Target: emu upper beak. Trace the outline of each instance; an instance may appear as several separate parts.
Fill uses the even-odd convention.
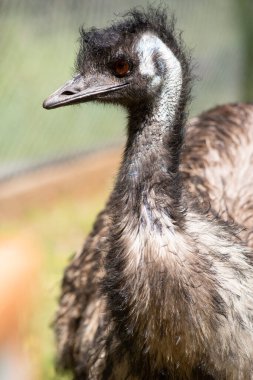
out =
[[[71,80],[66,83],[47,98],[43,103],[43,107],[46,109],[51,109],[68,105],[75,104],[96,99],[99,95],[109,93],[120,89],[128,85],[128,83],[118,84],[109,81],[108,79],[101,75],[101,76],[94,77],[94,76],[86,78],[79,74]]]

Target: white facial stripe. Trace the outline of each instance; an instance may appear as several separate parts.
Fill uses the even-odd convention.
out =
[[[178,78],[181,77],[181,67],[179,62],[175,56],[169,48],[162,42],[160,38],[150,33],[147,33],[142,35],[141,39],[137,42],[137,52],[139,56],[140,66],[140,71],[142,75],[150,76],[154,76],[156,73],[155,66],[153,60],[153,53],[158,52],[163,61],[166,65],[167,69],[174,72]]]
[[[137,52],[139,56],[140,66],[140,71],[143,76],[151,76],[155,75],[155,70],[154,63],[152,57],[153,54],[156,47],[156,40],[158,40],[161,42],[158,38],[152,35],[148,34],[144,34],[141,38],[137,45]]]
[[[144,33],[138,42],[136,48],[140,63],[140,73],[144,76],[150,77],[151,81],[150,85],[153,87],[160,85],[163,79],[163,86],[159,104],[161,119],[165,118],[167,119],[169,113],[170,118],[174,117],[174,112],[180,96],[182,84],[182,72],[180,63],[170,49],[162,41],[159,37],[149,33]],[[167,75],[163,78],[156,74],[156,70],[153,58],[154,53],[158,53],[166,67]]]

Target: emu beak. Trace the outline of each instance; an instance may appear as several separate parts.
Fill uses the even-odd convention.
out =
[[[89,77],[87,78],[79,74],[71,80],[66,83],[47,98],[43,103],[43,107],[46,109],[51,109],[68,105],[80,103],[88,101],[94,100],[100,96],[98,95],[106,94],[120,89],[128,85],[128,83],[118,84],[108,81],[110,80],[101,75],[96,77]]]

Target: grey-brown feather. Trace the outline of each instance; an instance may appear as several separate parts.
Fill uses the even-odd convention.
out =
[[[152,169],[148,163],[150,156],[155,169],[157,158],[142,144],[127,146],[115,188],[104,211],[99,215],[93,229],[80,254],[73,258],[64,274],[60,304],[54,324],[57,340],[58,360],[60,367],[72,370],[75,379],[133,379],[252,379],[253,365],[253,284],[252,249],[253,163],[253,105],[236,104],[221,106],[204,113],[186,124],[184,144],[181,153],[181,142],[174,146],[172,171],[148,174]],[[131,148],[135,152],[139,149],[145,150],[139,162],[146,162],[139,176],[142,180],[128,177],[128,167]],[[168,147],[162,147],[156,156],[169,156],[171,147],[168,142]],[[174,178],[180,161],[179,182]],[[184,116],[178,116],[177,123],[183,125]],[[129,136],[134,141],[130,118]],[[181,115],[185,105],[183,100],[179,110]]]
[[[242,227],[239,232],[243,240],[251,236],[252,226],[253,187],[252,161],[253,151],[253,105],[241,104],[232,104],[218,107],[206,112],[188,123],[186,129],[185,144],[182,157],[181,169],[185,184],[194,198],[201,200],[209,213],[216,213],[222,216],[222,220],[232,221]],[[61,367],[74,370],[82,378],[99,379],[104,365],[99,362],[99,357],[104,355],[107,334],[104,317],[105,309],[105,302],[100,293],[100,280],[104,273],[104,258],[108,250],[108,236],[111,230],[110,211],[110,201],[104,212],[99,214],[92,232],[87,239],[81,253],[74,257],[65,272],[62,288],[62,293],[55,323],[55,330],[57,337],[58,360]],[[236,182],[236,170],[241,171],[237,164],[237,159],[243,160],[245,166],[248,170],[248,175],[244,177],[244,181]],[[243,155],[251,146],[252,152],[251,161],[247,155],[245,160]],[[87,327],[93,320],[98,325],[91,331]],[[231,189],[231,197],[226,197],[227,189]],[[213,178],[206,176],[206,172],[213,173]],[[209,153],[209,147],[212,147],[213,159]],[[252,239],[247,242],[252,247]],[[219,177],[222,171],[224,178]],[[94,350],[98,353],[93,357]],[[237,191],[233,191],[236,185]]]
[[[242,104],[238,103],[219,106],[204,113],[190,121],[186,128],[186,141],[182,156],[181,170],[189,190],[193,194],[198,194],[198,197],[209,204],[224,220],[233,221],[243,228],[240,235],[249,246],[253,247],[252,235],[253,225],[253,173],[252,169],[253,165],[253,104]]]

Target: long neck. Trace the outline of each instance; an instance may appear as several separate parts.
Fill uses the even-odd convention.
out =
[[[147,326],[148,316],[154,316],[154,326],[157,317],[156,312],[148,312],[144,315],[147,308],[155,308],[159,314],[160,306],[164,304],[164,298],[163,289],[159,290],[162,282],[168,283],[166,263],[171,252],[175,251],[175,230],[184,226],[184,214],[181,209],[181,188],[178,170],[182,140],[184,117],[184,81],[179,63],[171,52],[162,55],[168,60],[168,76],[161,82],[161,89],[156,98],[151,104],[139,106],[129,112],[128,139],[119,173],[111,200],[111,226],[109,240],[109,248],[105,263],[106,274],[103,284],[104,291],[107,296],[111,315],[115,322],[122,340],[128,340],[130,345],[135,344],[133,340],[126,331],[126,326],[132,331]],[[151,72],[149,64],[147,55],[145,67]]]
[[[178,169],[182,139],[183,117],[181,97],[181,84],[172,99],[169,91],[165,88],[157,102],[151,107],[134,110],[130,113],[128,127],[129,135],[123,159],[111,200],[111,225],[109,241],[109,249],[105,263],[106,274],[103,284],[103,289],[107,297],[109,310],[121,342],[126,342],[129,351],[133,350],[133,356],[138,352],[135,337],[140,336],[140,341],[145,341],[144,334],[149,337],[158,335],[150,326],[155,326],[161,316],[159,310],[165,310],[165,294],[161,283],[168,284],[168,279],[166,263],[170,266],[168,256],[170,251],[174,251],[175,235],[175,230],[184,226],[184,213],[181,206],[181,188]],[[169,109],[164,110],[167,105],[171,105]]]
[[[128,128],[128,138],[122,163],[117,180],[114,195],[118,194],[124,205],[129,202],[129,207],[138,210],[138,205],[145,200],[146,195],[151,192],[156,199],[160,198],[164,198],[162,202],[166,201],[166,207],[169,207],[171,215],[175,214],[175,219],[180,218],[176,211],[180,207],[181,187],[178,172],[180,153],[183,137],[184,112],[183,108],[184,104],[184,100],[182,96],[182,75],[179,62],[175,59],[173,68],[165,79],[160,93],[152,104],[142,105],[130,110]]]

